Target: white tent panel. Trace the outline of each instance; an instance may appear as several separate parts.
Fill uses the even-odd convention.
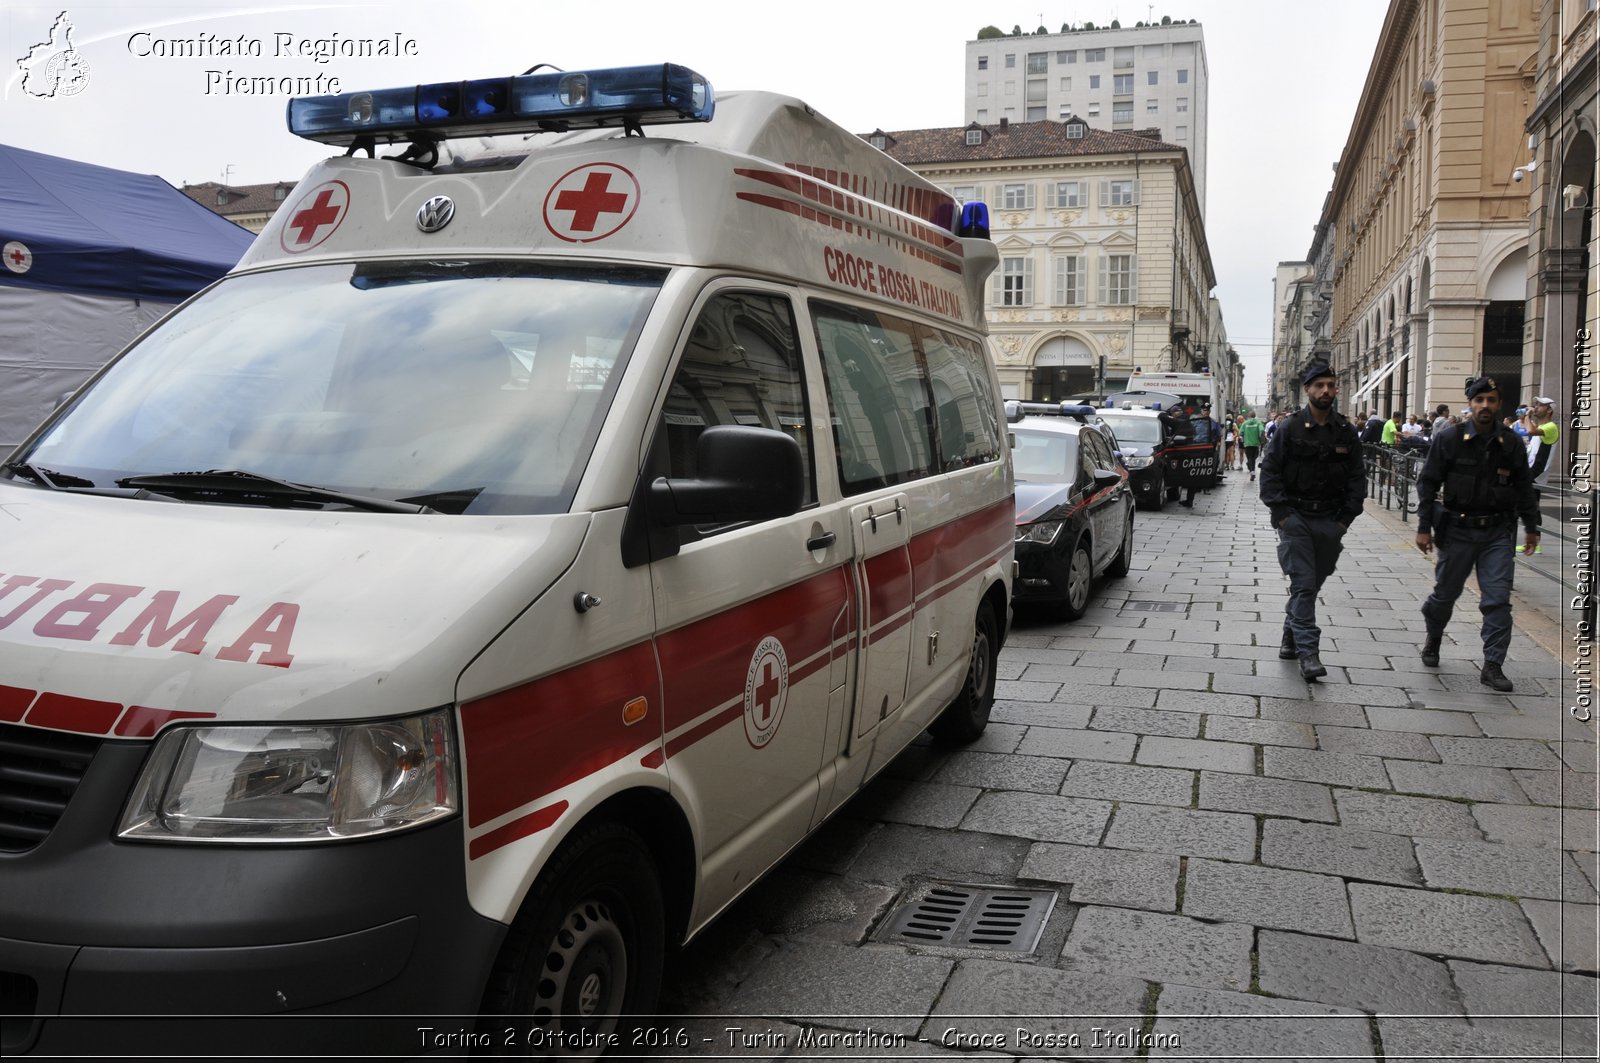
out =
[[[54,409],[104,363],[168,311],[174,304],[105,296],[37,290],[0,284],[0,379],[5,379],[4,398],[0,403],[0,455],[21,442]]]

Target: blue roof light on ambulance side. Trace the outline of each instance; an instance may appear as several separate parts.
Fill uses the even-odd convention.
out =
[[[460,137],[620,126],[635,131],[641,125],[711,120],[715,96],[706,78],[674,63],[574,72],[539,73],[507,78],[483,79],[291,99],[286,117],[291,133],[320,143],[350,147],[399,142],[431,142]]]
[[[986,204],[978,201],[963,203],[959,224],[956,235],[966,238],[981,238],[986,239],[990,237],[989,212]]]

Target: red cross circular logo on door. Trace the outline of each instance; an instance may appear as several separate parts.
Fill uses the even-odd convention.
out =
[[[786,702],[788,683],[788,664],[783,646],[776,637],[768,636],[760,642],[753,653],[744,693],[744,724],[748,741],[754,748],[761,748],[770,742],[779,727]]]
[[[12,241],[6,242],[0,250],[0,260],[3,260],[7,269],[14,273],[23,274],[30,270],[33,262],[33,256],[29,248],[19,241]]]
[[[287,253],[301,253],[315,248],[332,236],[347,215],[350,202],[350,194],[347,184],[338,180],[331,180],[318,185],[297,201],[287,214],[285,223],[280,233],[280,244]]]
[[[546,226],[553,235],[567,242],[582,243],[596,241],[614,234],[630,221],[640,202],[640,186],[630,171],[609,162],[584,165],[569,172],[552,184],[543,204],[543,215]]]

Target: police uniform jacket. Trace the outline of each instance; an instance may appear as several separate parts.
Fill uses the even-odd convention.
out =
[[[1507,520],[1519,515],[1527,531],[1534,532],[1540,528],[1540,516],[1524,442],[1510,429],[1498,423],[1491,432],[1480,432],[1471,421],[1449,425],[1436,434],[1417,479],[1418,533],[1431,533],[1436,523],[1436,500],[1443,502],[1440,511],[1460,519],[1499,515]]]
[[[1346,417],[1336,411],[1330,411],[1326,424],[1318,425],[1309,406],[1291,415],[1269,440],[1260,467],[1260,498],[1270,509],[1273,526],[1279,525],[1292,510],[1332,518],[1348,526],[1363,510],[1366,489],[1362,450],[1358,432]]]

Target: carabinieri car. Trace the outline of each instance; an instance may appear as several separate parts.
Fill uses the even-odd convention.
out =
[[[1081,617],[1086,610],[1092,581],[1102,573],[1119,578],[1129,572],[1133,550],[1134,496],[1116,437],[1091,406],[1060,404],[1007,402],[1007,419],[1011,426],[1017,510],[1015,552],[1019,569],[1012,598],[1017,604],[1045,603],[1068,621]]]
[[[1106,409],[1099,411],[1100,418],[1113,432],[1121,445],[1121,457],[1130,474],[1130,482],[1137,504],[1143,508],[1160,511],[1166,501],[1169,440],[1156,411],[1144,408],[1135,408],[1126,403],[1120,409]]]

